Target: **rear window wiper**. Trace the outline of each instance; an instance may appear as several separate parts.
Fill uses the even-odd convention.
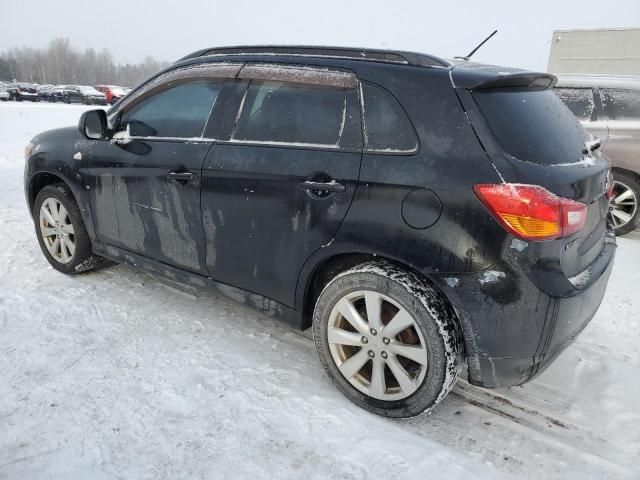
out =
[[[585,142],[585,147],[583,150],[583,154],[588,154],[593,152],[601,148],[602,144],[600,138],[595,138],[595,139]]]

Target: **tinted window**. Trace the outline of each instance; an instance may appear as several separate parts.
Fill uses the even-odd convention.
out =
[[[602,92],[603,105],[609,118],[619,120],[635,120],[640,119],[640,91],[628,90],[623,90],[608,89],[600,91]]]
[[[476,91],[474,97],[498,142],[506,153],[518,159],[541,164],[560,164],[580,161],[583,157],[586,135],[578,120],[552,90],[496,90]]]
[[[208,80],[199,80],[181,84],[159,92],[137,104],[130,110],[124,113],[121,120],[122,129],[129,127],[130,136],[149,137],[177,137],[186,138],[201,137],[205,126],[206,121],[221,87],[219,83]]]
[[[234,134],[234,139],[239,140],[327,145],[338,145],[345,124],[346,106],[346,91],[342,89],[268,81],[252,82],[247,92]]]
[[[382,89],[369,84],[363,84],[364,116],[364,124],[367,150],[382,151],[414,151],[417,147],[417,139],[413,128],[405,113],[396,100],[388,93]]]
[[[581,120],[587,120],[591,119],[594,107],[593,93],[591,89],[585,88],[557,88],[555,91],[572,113]]]

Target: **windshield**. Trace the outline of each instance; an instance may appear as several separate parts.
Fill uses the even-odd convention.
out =
[[[485,91],[479,90],[474,93],[474,98],[494,135],[505,153],[520,160],[541,164],[552,165],[580,162],[583,158],[587,135],[576,118],[552,90],[491,89]]]

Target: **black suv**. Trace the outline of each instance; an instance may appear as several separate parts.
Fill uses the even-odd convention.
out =
[[[411,416],[433,407],[453,386],[466,359],[469,382],[486,387],[505,387],[525,383],[543,370],[587,326],[603,297],[614,260],[615,238],[606,221],[611,182],[609,162],[552,90],[556,78],[551,75],[442,59],[418,53],[309,47],[234,47],[199,51],[186,57],[139,86],[108,112],[96,110],[83,113],[78,126],[41,133],[26,148],[25,192],[43,253],[56,270],[73,274],[93,269],[108,259],[217,291],[305,329],[312,327],[320,362],[337,387],[356,404],[384,416]]]

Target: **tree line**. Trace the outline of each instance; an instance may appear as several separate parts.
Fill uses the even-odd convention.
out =
[[[72,47],[68,38],[56,38],[51,41],[47,48],[42,49],[25,47],[21,48],[13,48],[4,52],[0,52],[0,80],[25,82],[56,85],[65,84],[88,85],[109,84],[133,87],[151,75],[166,67],[170,63],[157,61],[148,55],[141,63],[133,64],[129,63],[123,64],[116,63],[111,53],[106,48],[98,52],[91,48],[81,51]]]

